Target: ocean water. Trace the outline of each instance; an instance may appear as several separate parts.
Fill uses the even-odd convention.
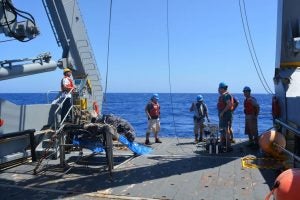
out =
[[[174,94],[163,93],[158,95],[160,96],[159,102],[161,106],[161,128],[160,137],[178,137],[193,138],[193,112],[189,112],[189,109],[193,101],[195,101],[197,94],[176,93]],[[146,104],[152,95],[148,93],[108,93],[103,104],[103,114],[112,114],[124,118],[132,124],[136,131],[137,136],[144,137],[147,125],[147,119],[144,110]],[[262,94],[253,94],[260,105],[260,112],[258,120],[258,128],[260,134],[272,127],[271,104],[272,95]],[[23,104],[37,104],[46,103],[47,99],[47,95],[43,93],[0,93],[0,98],[8,100],[20,105]],[[245,138],[244,131],[244,121],[243,104],[244,98],[243,94],[232,94],[238,99],[240,103],[234,114],[233,122],[234,138]],[[212,123],[218,123],[218,118],[216,106],[218,97],[218,94],[214,93],[210,93],[206,94],[202,94],[207,105],[209,113],[209,117]],[[50,99],[54,98],[55,94],[50,95]]]
[[[165,93],[163,94],[159,94],[159,101],[161,108],[161,130],[160,135],[163,137],[184,137],[193,138],[193,112],[189,112],[189,109],[193,101],[195,101],[197,94],[187,94],[181,93],[169,94]],[[106,100],[103,105],[103,113],[111,113],[128,120],[135,128],[138,136],[144,136],[147,125],[147,119],[144,110],[146,104],[149,100],[152,94],[142,93],[111,93],[107,95]],[[260,105],[261,109],[258,121],[259,134],[272,127],[271,104],[272,95],[262,94],[254,94],[253,96],[256,98]],[[233,94],[240,102],[234,113],[233,124],[234,136],[237,138],[245,138],[244,129],[244,121],[243,104],[244,98],[243,94]],[[210,122],[218,124],[218,116],[216,107],[217,101],[219,95],[215,93],[211,93],[207,94],[202,94],[208,107]]]

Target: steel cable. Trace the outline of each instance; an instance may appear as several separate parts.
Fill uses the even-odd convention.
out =
[[[243,29],[249,52],[254,66],[257,74],[262,85],[267,93],[272,94],[274,94],[273,93],[268,84],[262,72],[261,67],[259,63],[252,39],[247,16],[245,4],[244,0],[239,0],[240,16],[242,21]],[[241,1],[243,2],[243,8],[242,10]],[[245,18],[245,20],[243,16],[243,12],[244,12]],[[246,27],[247,25],[247,29]],[[250,44],[251,42],[251,46]]]

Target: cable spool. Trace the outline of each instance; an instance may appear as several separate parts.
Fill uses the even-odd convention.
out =
[[[273,187],[270,193],[266,196],[265,200],[269,200],[272,195],[273,195],[275,200],[294,200],[299,199],[299,195],[300,175],[300,170],[298,169],[288,169],[280,174],[276,179]]]
[[[266,153],[276,158],[281,157],[282,153],[281,155],[282,150],[279,148],[275,147],[274,142],[283,148],[285,148],[286,144],[286,140],[284,136],[279,132],[273,129],[270,130],[265,132],[261,135],[261,136],[259,140],[259,144],[262,150]]]

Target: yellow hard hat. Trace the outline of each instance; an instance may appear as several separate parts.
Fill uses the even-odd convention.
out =
[[[63,73],[70,72],[72,71],[68,68],[65,68],[63,71]]]

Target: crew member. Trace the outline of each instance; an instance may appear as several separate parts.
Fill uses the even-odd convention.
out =
[[[159,98],[158,94],[153,94],[150,100],[147,104],[145,108],[145,112],[148,119],[148,125],[146,133],[146,138],[145,143],[146,145],[150,145],[151,144],[149,139],[151,131],[152,132],[154,133],[155,140],[155,143],[162,143],[162,142],[158,137],[158,133],[160,130],[160,106],[158,102]]]
[[[221,82],[218,87],[218,91],[220,95],[218,99],[217,107],[219,116],[219,127],[221,134],[221,139],[222,151],[226,152],[228,151],[232,151],[232,149],[230,141],[230,135],[229,131],[230,127],[230,123],[232,119],[233,102],[233,98],[231,94],[227,91],[228,87],[227,83]]]
[[[259,113],[260,109],[259,104],[258,104],[256,99],[252,96],[251,95],[251,91],[250,87],[246,86],[245,86],[243,90],[244,96],[245,96],[244,103],[245,123],[245,134],[248,135],[249,141],[248,147],[249,146],[257,148],[258,148],[258,134],[257,117]]]
[[[65,121],[71,121],[71,112],[67,115],[68,112],[72,105],[72,91],[74,91],[75,87],[75,86],[71,77],[72,76],[72,72],[69,68],[65,68],[63,71],[64,76],[61,82],[62,97],[65,98],[66,98],[62,106],[61,114],[61,118],[62,120],[66,117]]]
[[[190,108],[190,112],[194,112],[193,121],[194,119],[194,129],[195,143],[202,142],[203,140],[204,125],[205,117],[209,123],[208,112],[208,110],[206,105],[203,100],[204,100],[202,95],[198,95],[196,98],[196,102],[193,102]],[[198,141],[198,136],[200,132],[200,136]]]

